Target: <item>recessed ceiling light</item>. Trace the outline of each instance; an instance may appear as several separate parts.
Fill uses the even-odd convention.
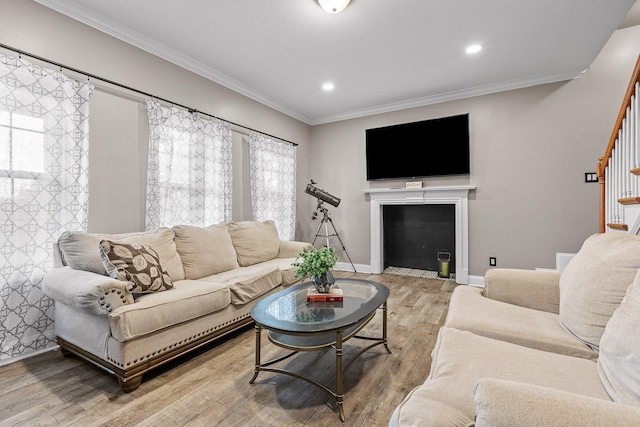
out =
[[[350,2],[350,0],[318,0],[318,2],[323,9],[327,12],[332,13],[337,13],[345,9]]]
[[[471,54],[479,52],[481,49],[482,51],[482,46],[478,44],[473,44],[475,45],[471,45],[466,49],[466,53]]]
[[[334,84],[329,82],[322,84],[322,89],[325,91],[330,91],[334,89]]]

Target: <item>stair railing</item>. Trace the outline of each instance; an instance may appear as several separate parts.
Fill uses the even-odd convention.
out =
[[[599,232],[603,233],[610,230],[621,230],[628,231],[628,226],[625,222],[624,213],[624,206],[631,204],[640,204],[639,190],[640,160],[640,55],[638,58],[604,156],[599,159],[596,172],[600,186],[600,211]]]

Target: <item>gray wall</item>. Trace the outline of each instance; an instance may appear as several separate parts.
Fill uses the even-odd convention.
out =
[[[404,180],[369,183],[365,180],[364,129],[462,113],[471,114],[471,177],[424,179],[425,185],[472,184],[478,187],[469,200],[470,274],[480,276],[487,270],[489,256],[497,257],[499,267],[554,267],[556,252],[576,252],[585,238],[598,230],[598,184],[584,184],[584,173],[595,171],[595,163],[604,150],[640,47],[640,26],[617,31],[584,77],[580,79],[316,126],[309,126],[156,57],[28,0],[0,0],[0,42],[245,125],[298,143],[298,210],[297,239],[312,240],[319,223],[310,220],[316,200],[303,192],[310,178],[343,201],[330,213],[354,263],[368,266],[370,259],[369,204],[363,189],[404,185]],[[89,231],[119,232],[143,229],[147,138],[146,114],[140,96],[95,82],[98,87],[92,104]],[[246,152],[245,131],[234,129],[235,181],[234,219],[250,218],[246,208]]]
[[[469,177],[422,179],[426,186],[468,184],[477,186],[469,200],[469,275],[483,276],[489,266],[489,256],[496,256],[498,267],[535,268],[555,268],[555,252],[576,252],[586,237],[598,231],[599,184],[584,184],[584,172],[594,172],[598,158],[603,154],[636,60],[640,43],[640,27],[631,27],[615,33],[592,66],[582,78],[566,82],[539,86],[312,127],[311,169],[314,179],[328,191],[343,199],[339,207],[332,210],[333,220],[354,263],[368,265],[370,257],[370,216],[368,199],[362,191],[368,188],[404,186],[404,181],[367,182],[365,176],[365,129],[463,113],[470,113],[471,173]],[[427,151],[424,161],[438,161],[430,158]]]
[[[299,144],[297,152],[298,160],[302,165],[309,163],[310,126],[199,76],[31,1],[19,0],[0,0],[0,42],[19,49],[148,93]],[[96,80],[90,120],[90,180],[89,231],[118,232],[142,230],[144,226],[148,129],[144,97],[100,82]],[[246,129],[231,127],[234,132],[234,220],[250,219],[251,213],[247,205],[246,171],[241,166],[246,163]],[[308,182],[308,167],[299,167],[298,182]],[[14,53],[0,49],[0,53],[13,55]]]

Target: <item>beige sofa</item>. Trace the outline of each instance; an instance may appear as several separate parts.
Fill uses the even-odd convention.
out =
[[[55,266],[46,276],[43,283],[43,291],[55,301],[55,322],[56,340],[65,354],[73,353],[95,363],[116,375],[123,390],[129,392],[138,387],[145,372],[228,333],[251,323],[250,310],[257,299],[296,282],[295,271],[290,265],[304,248],[311,249],[311,244],[279,240],[274,221],[249,221],[216,225],[203,228],[182,225],[145,232],[107,235],[78,232],[65,232],[58,241],[55,250]]]
[[[411,391],[393,413],[389,426],[640,426],[640,262],[640,236],[612,232],[591,236],[562,273],[493,268],[486,273],[484,290],[467,286],[457,286],[451,299],[445,324],[440,330],[432,355],[432,366],[424,383]]]

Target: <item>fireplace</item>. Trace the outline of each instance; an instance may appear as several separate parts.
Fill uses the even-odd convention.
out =
[[[455,275],[457,283],[468,284],[469,277],[468,270],[468,192],[476,188],[471,186],[444,186],[442,187],[428,187],[416,189],[369,189],[364,192],[369,194],[371,211],[371,272],[379,274],[384,268],[384,206],[390,206],[443,205],[452,205],[454,210],[454,247],[452,257],[455,261],[455,266],[452,265],[452,271]]]
[[[455,206],[450,204],[427,204],[395,205],[387,204],[382,207],[383,239],[383,270],[390,266],[401,267],[433,271],[438,271],[438,256],[448,254],[450,271],[455,271]]]

